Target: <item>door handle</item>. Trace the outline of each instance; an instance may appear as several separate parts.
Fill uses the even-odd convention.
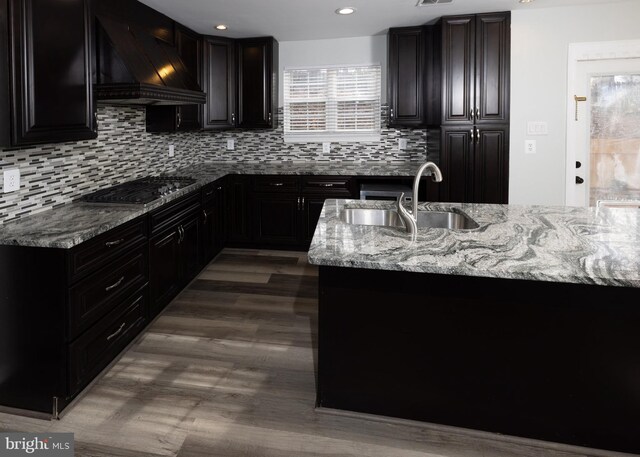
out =
[[[576,184],[582,184],[584,183],[584,179],[578,176],[576,176]]]

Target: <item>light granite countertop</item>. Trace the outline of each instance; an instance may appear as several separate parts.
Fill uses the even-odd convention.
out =
[[[0,245],[26,246],[68,249],[153,210],[169,202],[177,199],[207,184],[230,174],[261,175],[331,175],[364,176],[413,176],[421,163],[415,162],[335,162],[211,162],[177,169],[162,174],[177,176],[190,176],[197,179],[196,183],[146,205],[108,204],[87,203],[78,201],[50,210],[24,217],[0,226]]]
[[[437,229],[420,229],[415,240],[402,229],[347,224],[341,221],[339,216],[342,209],[350,207],[368,207],[393,208],[389,203],[352,200],[326,200],[309,252],[309,262],[316,265],[513,279],[633,287],[640,287],[640,209],[625,209],[469,204],[420,204],[420,210],[458,208],[479,223],[480,228],[464,231]]]

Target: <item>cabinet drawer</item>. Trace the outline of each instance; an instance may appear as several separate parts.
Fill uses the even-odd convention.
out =
[[[321,177],[309,176],[303,178],[303,192],[310,194],[337,194],[347,196],[352,196],[352,179],[349,177]]]
[[[122,300],[147,283],[148,262],[147,257],[147,246],[145,245],[85,279],[71,288],[69,294],[69,340],[72,340],[116,307]]]
[[[197,191],[173,203],[168,204],[151,213],[150,218],[150,228],[153,235],[171,225],[177,220],[183,217],[188,213],[194,211],[198,211],[200,208],[200,192]]]
[[[69,346],[69,388],[71,395],[83,387],[116,357],[119,352],[137,335],[146,323],[147,308],[146,287],[140,290],[123,302],[103,319]]]
[[[300,188],[300,178],[297,176],[259,176],[254,178],[253,186],[253,190],[257,192],[267,192],[271,193],[276,192],[298,192]]]
[[[69,273],[70,281],[73,282],[82,276],[90,273],[102,267],[119,255],[129,250],[136,245],[147,241],[147,231],[146,218],[142,218],[130,223],[100,235],[72,249],[70,253],[69,262]]]

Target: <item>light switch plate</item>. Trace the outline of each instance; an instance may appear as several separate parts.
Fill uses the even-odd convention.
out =
[[[231,151],[235,150],[235,139],[231,138],[232,139],[227,139],[227,150]]]
[[[169,157],[174,157],[175,153],[175,149],[174,145],[169,145],[169,151],[168,153]]]
[[[323,142],[322,145],[322,149],[323,153],[330,153],[331,151],[331,143],[329,142]]]
[[[528,154],[535,154],[537,151],[537,144],[536,140],[525,140],[525,153]]]
[[[548,135],[548,123],[544,121],[529,121],[527,124],[527,135]]]
[[[398,139],[398,149],[401,150],[406,150],[407,148],[407,139]]]
[[[20,169],[11,169],[9,170],[5,170],[3,174],[3,193],[13,192],[19,190],[20,186]]]

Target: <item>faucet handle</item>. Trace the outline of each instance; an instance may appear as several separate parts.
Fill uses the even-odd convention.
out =
[[[404,222],[407,233],[414,235],[417,233],[417,214],[412,216],[403,205],[402,203],[404,200],[404,193],[402,193],[397,201],[397,210],[403,222]]]

